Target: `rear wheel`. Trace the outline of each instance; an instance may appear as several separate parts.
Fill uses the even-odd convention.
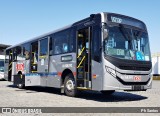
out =
[[[111,95],[116,91],[114,90],[109,90],[107,91],[101,91],[102,94],[107,95]]]
[[[26,85],[22,84],[22,82],[17,85],[19,89],[23,89],[25,86]],[[22,72],[20,70],[18,73],[19,77],[21,77],[22,80]]]
[[[19,89],[22,89],[26,86],[23,84],[19,84],[17,85]]]
[[[75,80],[72,74],[68,74],[65,78],[64,83],[64,90],[66,95],[72,97],[76,96],[77,94],[76,85],[75,84]]]

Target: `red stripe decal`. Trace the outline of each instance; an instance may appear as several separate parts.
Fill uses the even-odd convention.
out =
[[[58,72],[58,74],[56,75],[61,76],[62,74],[62,72]]]
[[[76,72],[73,72],[73,75],[76,76]]]

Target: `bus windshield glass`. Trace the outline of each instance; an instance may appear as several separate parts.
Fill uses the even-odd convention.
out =
[[[134,28],[129,27],[129,28],[122,25],[110,25],[104,30],[107,30],[107,34],[108,33],[106,37],[104,37],[104,52],[107,56],[108,55],[118,58],[131,60],[146,61],[150,61],[150,56],[149,41],[147,32]]]

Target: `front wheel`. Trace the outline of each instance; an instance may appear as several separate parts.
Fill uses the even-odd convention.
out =
[[[75,80],[72,74],[68,74],[65,78],[64,83],[64,90],[66,95],[72,97],[76,96],[77,94],[76,85],[75,84]]]
[[[116,91],[114,90],[109,90],[107,91],[101,91],[102,94],[107,95],[111,95]]]

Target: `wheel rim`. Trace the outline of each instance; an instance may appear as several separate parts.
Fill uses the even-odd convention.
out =
[[[72,91],[74,88],[74,84],[72,80],[68,80],[66,84],[66,86],[67,90]]]

